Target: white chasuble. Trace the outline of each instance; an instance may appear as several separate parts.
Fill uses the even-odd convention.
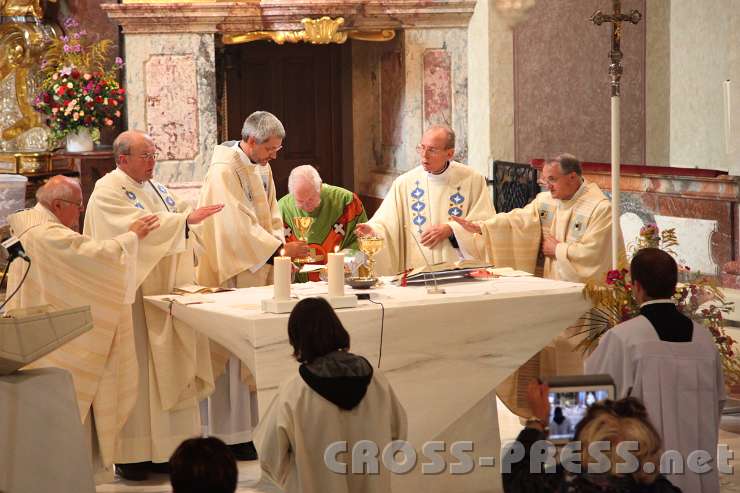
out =
[[[381,205],[368,224],[384,238],[384,248],[377,257],[377,272],[382,275],[390,275],[429,264],[452,263],[463,258],[463,254],[447,238],[431,249],[421,245],[421,236],[425,229],[432,225],[449,224],[456,238],[464,231],[451,217],[461,217],[474,221],[483,221],[493,216],[495,212],[484,177],[472,168],[451,160],[447,169],[439,175],[428,174],[421,165],[398,177],[393,183]]]
[[[694,322],[691,342],[663,342],[648,319],[641,315],[609,329],[602,337],[596,349],[585,361],[585,373],[608,374],[615,380],[618,399],[630,395],[641,400],[647,409],[650,420],[662,437],[664,451],[679,451],[684,463],[684,474],[670,474],[666,477],[685,492],[719,493],[720,487],[716,460],[720,417],[725,398],[724,380],[721,359],[711,335],[706,327]],[[713,470],[703,474],[693,472],[685,465],[690,453],[704,449],[713,459],[709,464]]]
[[[268,284],[271,266],[264,264],[283,243],[283,223],[278,204],[270,166],[251,163],[238,146],[217,145],[214,151],[212,161],[204,182],[199,201],[199,206],[224,203],[224,209],[198,227],[197,232],[204,248],[198,250],[198,264],[196,270],[196,279],[199,284],[212,287],[225,286],[228,281],[238,277],[243,277],[235,287],[248,287]]]
[[[132,409],[135,401],[138,375],[130,308],[135,292],[135,274],[138,237],[132,232],[123,233],[109,240],[97,241],[76,232],[61,224],[54,214],[38,203],[34,208],[16,213],[8,217],[12,234],[19,238],[33,263],[27,277],[14,298],[9,301],[7,309],[49,305],[55,310],[90,305],[94,328],[28,366],[32,368],[55,367],[66,369],[72,376],[82,423],[90,420],[92,410],[100,457],[94,457],[92,462],[111,467],[117,437]],[[18,258],[11,264],[8,277],[8,294],[16,289],[29,264]]]
[[[241,288],[272,284],[272,266],[265,262],[283,245],[283,225],[270,166],[252,163],[236,142],[234,146],[225,144],[216,146],[200,195],[199,206],[223,203],[225,208],[210,220],[199,226],[197,232],[203,246],[197,250],[196,280],[201,286]],[[214,393],[207,402],[201,403],[202,417],[210,434],[218,437],[229,445],[252,441],[252,428],[258,416],[255,379],[245,365],[226,349],[212,342],[215,373],[218,377]]]
[[[85,221],[85,233],[97,239],[111,238],[127,230],[134,220],[148,214],[157,214],[161,225],[140,242],[136,271],[138,290],[133,310],[134,328],[140,372],[140,391],[134,411],[122,432],[115,460],[124,463],[151,460],[157,462],[166,461],[183,438],[199,433],[200,425],[196,402],[213,391],[214,380],[208,339],[156,308],[143,302],[143,296],[169,294],[175,286],[193,282],[193,252],[186,234],[186,224],[189,208],[180,204],[165,186],[152,180],[138,183],[118,168],[99,180],[89,201]]]
[[[611,265],[611,203],[595,183],[584,182],[572,198],[568,200],[553,199],[549,192],[542,192],[523,208],[500,214],[480,223],[482,235],[463,234],[458,239],[462,247],[499,267],[509,267],[534,273],[537,263],[543,233],[548,233],[561,243],[557,246],[555,258],[545,257],[543,277],[574,282],[584,282],[590,279],[603,281]]]

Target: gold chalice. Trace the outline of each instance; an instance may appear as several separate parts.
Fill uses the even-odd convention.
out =
[[[375,255],[383,248],[384,242],[383,238],[375,236],[367,236],[363,237],[358,237],[359,248],[368,258],[367,262],[368,266],[368,279],[374,279],[375,277],[374,269],[375,263]]]
[[[314,221],[314,217],[304,216],[293,217],[293,223],[297,238],[301,241],[307,243],[307,237],[312,225]],[[308,256],[293,259],[294,262],[301,264],[313,262],[317,260],[309,252]]]

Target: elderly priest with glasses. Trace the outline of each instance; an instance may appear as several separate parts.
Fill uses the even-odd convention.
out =
[[[378,270],[380,274],[389,275],[430,264],[453,263],[466,257],[466,252],[460,250],[457,241],[458,234],[464,233],[463,227],[451,218],[460,217],[473,221],[482,221],[493,216],[495,211],[483,176],[473,169],[452,159],[455,153],[455,132],[445,125],[434,125],[424,132],[421,142],[417,147],[420,158],[419,165],[396,179],[378,210],[369,222],[356,226],[357,236],[377,235],[384,238],[385,247],[378,256]]]

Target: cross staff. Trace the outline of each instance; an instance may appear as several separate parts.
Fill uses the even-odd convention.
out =
[[[633,10],[628,14],[621,14],[621,0],[612,0],[614,12],[613,14],[605,14],[598,10],[593,14],[590,20],[598,26],[606,22],[611,23],[611,48],[610,55],[611,63],[609,68],[611,92],[611,178],[612,200],[612,269],[618,269],[619,241],[620,167],[620,81],[623,69],[621,63],[623,55],[621,51],[622,23],[629,22],[636,24],[640,21],[642,16],[639,11]]]

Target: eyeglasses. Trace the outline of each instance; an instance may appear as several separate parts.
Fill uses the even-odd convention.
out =
[[[158,155],[157,151],[152,153],[143,153],[139,155],[140,158],[144,160],[156,160],[158,156]],[[130,156],[131,154],[126,153],[128,154],[121,154],[124,155]]]
[[[84,208],[84,204],[81,200],[81,202],[76,202],[63,199],[56,199],[59,200],[59,201],[74,205],[75,206],[79,209],[83,209]]]
[[[421,155],[423,155],[427,153],[434,156],[434,155],[438,155],[444,153],[448,149],[439,149],[431,147],[429,147],[420,144],[416,146],[416,151]]]
[[[266,147],[265,150],[270,154],[276,153],[282,149],[283,147],[281,144],[280,146],[274,147]]]
[[[543,185],[543,186],[547,184],[551,185],[555,183],[559,180],[564,176],[567,176],[565,175],[561,175],[553,176],[555,175],[551,175],[546,177],[540,177],[538,180],[538,184]]]

